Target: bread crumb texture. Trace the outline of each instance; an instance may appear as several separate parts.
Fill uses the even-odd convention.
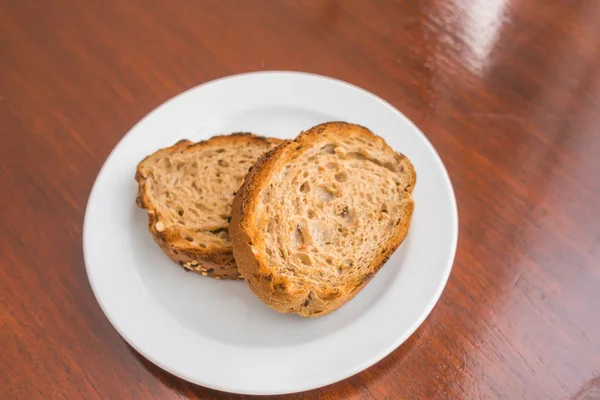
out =
[[[262,159],[249,176],[240,193],[238,217],[234,209],[234,218],[239,226],[240,237],[234,241],[234,252],[244,264],[240,271],[254,292],[265,302],[279,311],[296,313],[308,317],[325,315],[347,302],[373,277],[406,236],[414,207],[411,195],[416,179],[414,168],[406,157],[393,151],[382,139],[363,127],[345,123],[328,123],[315,127],[299,136],[296,141],[280,147]]]
[[[225,136],[218,136],[196,144],[184,139],[171,147],[157,151],[139,163],[136,178],[139,184],[138,205],[148,210],[149,227],[156,241],[171,258],[187,269],[199,272],[203,275],[235,279],[239,276],[232,253],[231,242],[228,228],[234,191],[238,189],[249,169],[261,155],[283,142],[276,139],[268,139],[249,134],[237,134]],[[208,267],[208,263],[215,264]]]

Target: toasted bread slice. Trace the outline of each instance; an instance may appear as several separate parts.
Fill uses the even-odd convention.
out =
[[[246,177],[244,183],[234,198],[230,227],[234,254],[239,270],[254,293],[266,304],[281,312],[298,314],[305,317],[318,317],[335,310],[353,298],[379,270],[407,235],[414,206],[411,193],[416,182],[414,167],[406,157],[395,152],[383,140],[364,127],[341,122],[333,122],[320,125],[300,134],[296,140],[276,148],[262,157]]]
[[[234,261],[228,227],[233,194],[239,187],[246,173],[261,155],[283,142],[278,139],[270,139],[248,134],[234,134],[226,136],[218,136],[195,144],[187,140],[182,140],[171,147],[159,150],[139,163],[136,174],[139,190],[136,202],[138,206],[147,210],[149,221],[149,229],[156,242],[169,257],[187,270],[193,270],[205,276],[227,279],[240,278]]]

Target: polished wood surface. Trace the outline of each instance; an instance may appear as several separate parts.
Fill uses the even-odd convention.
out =
[[[104,0],[0,0],[0,399],[235,399],[244,397],[195,386],[160,370],[130,348],[110,325],[94,298],[86,277],[82,253],[82,224],[86,201],[97,172],[114,145],[143,116],[164,101],[190,87],[229,74],[259,70],[299,70],[333,76],[366,88],[392,103],[418,125],[441,154],[455,187],[460,217],[459,246],[451,278],[440,301],[426,321],[408,341],[375,366],[347,380],[314,391],[288,396],[292,399],[600,399],[600,2],[593,0],[569,1],[526,0],[232,1]]]

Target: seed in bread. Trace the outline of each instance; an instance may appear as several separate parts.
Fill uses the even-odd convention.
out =
[[[235,134],[224,136],[218,136],[195,144],[185,139],[168,148],[162,149],[145,158],[137,167],[136,179],[139,185],[137,201],[138,206],[147,210],[149,221],[149,229],[156,242],[169,257],[188,271],[195,271],[204,276],[219,277],[226,279],[238,279],[239,274],[233,257],[228,227],[233,196],[232,192],[239,187],[248,169],[263,154],[283,142],[278,139],[269,139],[249,134]]]
[[[414,206],[411,194],[416,181],[415,169],[406,157],[393,151],[383,140],[364,127],[341,122],[333,122],[317,126],[299,135],[295,141],[280,146],[261,157],[245,180],[234,199],[230,227],[233,244],[233,251],[239,270],[254,293],[264,302],[280,312],[298,314],[305,317],[317,317],[332,312],[350,300],[369,282],[404,239],[408,231]]]

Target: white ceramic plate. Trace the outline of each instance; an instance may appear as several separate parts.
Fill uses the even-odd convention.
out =
[[[458,220],[454,193],[447,173],[438,155],[423,134],[395,108],[369,92],[338,80],[309,74],[286,72],[267,72],[239,75],[213,81],[192,89],[166,102],[140,121],[118,144],[103,166],[92,189],[85,216],[83,245],[88,276],[98,302],[112,324],[129,344],[158,366],[188,381],[223,391],[251,394],[276,394],[308,390],[338,381],[357,373],[382,359],[407,339],[425,319],[439,298],[450,273],[456,249]],[[261,303],[241,281],[219,281],[186,272],[167,258],[155,244],[147,230],[147,215],[135,205],[137,185],[134,178],[137,163],[148,154],[185,138],[197,141],[214,135],[238,131],[251,131],[266,136],[293,138],[301,131],[323,122],[338,120],[361,124],[383,137],[394,149],[408,156],[417,171],[417,183],[413,194],[416,206],[409,235],[384,267],[359,295],[339,310],[320,319],[309,319],[277,313]]]

